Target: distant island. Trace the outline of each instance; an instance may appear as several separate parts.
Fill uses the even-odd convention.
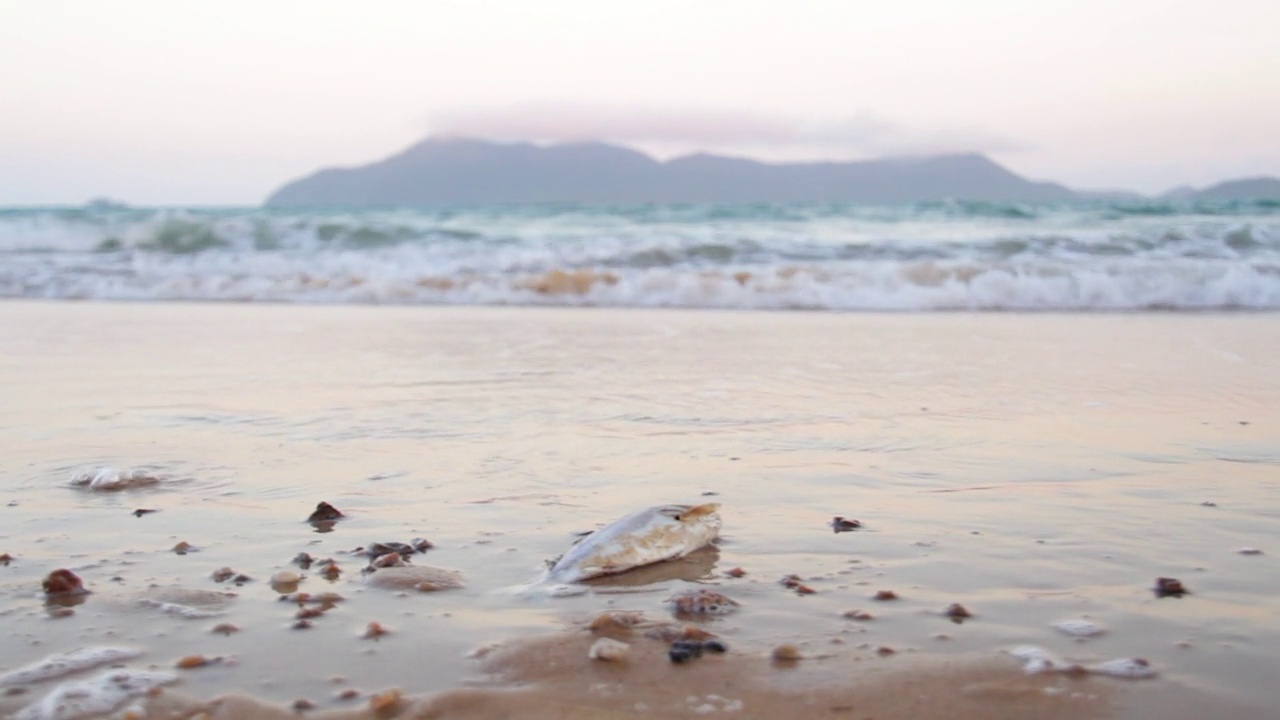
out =
[[[593,204],[798,202],[847,202],[886,203],[940,200],[985,201],[1050,201],[1124,197],[1141,198],[1137,194],[1075,191],[1057,183],[1034,181],[1021,177],[980,154],[958,154],[848,162],[808,162],[774,163],[705,154],[688,155],[663,162],[637,151],[603,143],[579,143],[547,146],[452,138],[425,140],[394,156],[364,166],[325,169],[284,185],[265,201],[271,207],[326,206],[428,206],[462,204],[580,203]],[[1203,190],[1182,188],[1169,194],[1170,199],[1280,198],[1280,179],[1256,178],[1222,183]]]

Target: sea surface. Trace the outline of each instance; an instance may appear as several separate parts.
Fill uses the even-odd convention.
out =
[[[676,205],[601,207],[565,205],[306,211],[253,208],[135,208],[104,203],[75,207],[0,209],[0,297],[38,299],[166,300],[433,305],[517,305],[843,310],[1187,310],[1280,308],[1280,201],[1184,202],[1134,200],[1043,204],[940,202],[885,206],[828,204]]]

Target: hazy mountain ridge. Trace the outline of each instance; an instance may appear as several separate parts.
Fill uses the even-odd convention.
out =
[[[1189,187],[1176,188],[1160,197],[1168,199],[1213,200],[1270,199],[1280,199],[1280,179],[1264,176],[1227,180],[1199,190]]]
[[[267,206],[426,206],[456,204],[580,203],[593,204],[798,202],[854,202],[885,203],[939,200],[1004,201],[1043,201],[1093,199],[1105,194],[1075,191],[1057,183],[1027,180],[979,154],[958,154],[863,161],[770,163],[742,158],[697,153],[662,162],[638,151],[599,142],[544,146],[525,143],[504,144],[457,138],[424,140],[391,157],[362,166],[325,169],[286,184],[266,199]],[[1224,183],[1187,195],[1192,198],[1280,197],[1280,179],[1259,178]],[[1267,194],[1240,196],[1239,192],[1262,192]]]

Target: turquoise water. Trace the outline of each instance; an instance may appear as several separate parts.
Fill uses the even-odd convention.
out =
[[[593,206],[551,205],[362,210],[293,210],[250,208],[135,208],[105,204],[77,207],[0,209],[0,298],[253,301],[276,302],[861,310],[1003,310],[1270,309],[1280,307],[1280,201],[1216,202],[1096,201],[1052,204],[943,202],[885,206],[803,204]]]

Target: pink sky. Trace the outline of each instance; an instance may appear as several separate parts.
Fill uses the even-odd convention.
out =
[[[462,1],[353,3],[135,0],[129,3],[0,0],[0,205],[79,202],[101,195],[141,204],[254,204],[284,181],[323,166],[366,162],[398,151],[432,132],[547,141],[593,137],[630,144],[665,155],[701,150],[776,159],[851,158],[948,150],[983,151],[1021,174],[1085,188],[1130,188],[1154,193],[1180,183],[1204,184],[1236,175],[1280,174],[1279,4],[1273,0],[1051,1],[1014,5],[1003,0],[852,2],[700,2]]]

